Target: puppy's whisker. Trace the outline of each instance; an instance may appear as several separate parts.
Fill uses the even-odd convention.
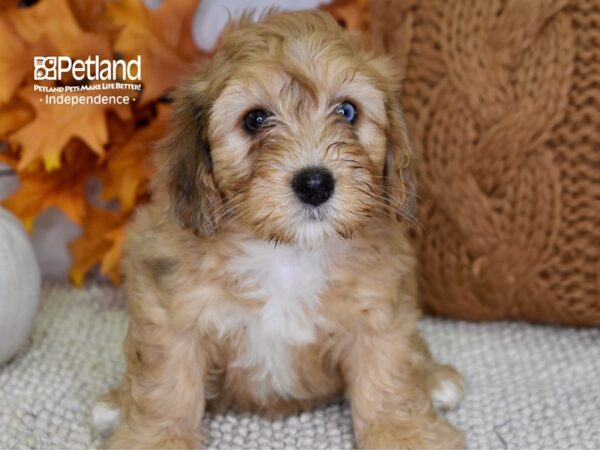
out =
[[[418,199],[421,199],[421,196],[416,193],[416,192],[396,187],[388,186],[390,185],[385,185],[385,189],[391,192],[396,192],[413,195],[414,196]],[[384,176],[375,175],[371,175],[372,178],[376,180],[387,180],[388,177]]]
[[[230,194],[224,198],[224,201],[229,202],[229,201],[233,201],[239,199],[239,197],[245,193],[245,189],[242,189],[238,191],[231,194]]]
[[[214,222],[218,224],[221,226],[225,225],[228,221],[222,219],[232,219],[231,213],[233,212],[232,210],[228,210],[220,214],[216,217],[215,216]],[[220,222],[223,220],[223,223]]]
[[[390,204],[390,199],[382,195],[375,193],[371,191],[366,191],[362,189],[356,188],[361,192],[369,196],[375,204],[377,206],[388,209],[392,207]],[[393,207],[399,212],[402,217],[412,224],[418,226],[425,231],[427,231],[426,227],[419,221],[417,217],[404,207],[400,205]]]
[[[232,219],[236,218],[236,214],[231,214],[236,212],[236,207],[235,202],[243,195],[243,191],[239,191],[226,197],[225,202],[216,210],[214,214],[215,216],[214,220],[217,224],[225,217]]]

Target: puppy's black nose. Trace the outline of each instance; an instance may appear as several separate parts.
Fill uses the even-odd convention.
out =
[[[303,202],[313,206],[317,206],[327,201],[331,196],[334,190],[335,182],[332,174],[328,169],[317,167],[311,167],[302,170],[295,175],[292,181],[292,188],[299,199]]]

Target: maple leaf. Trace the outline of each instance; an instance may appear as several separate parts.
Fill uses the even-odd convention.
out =
[[[125,225],[128,216],[121,216],[121,223],[113,229],[105,233],[104,238],[110,243],[110,247],[103,255],[101,261],[101,272],[109,277],[115,284],[119,283],[121,278],[120,267],[120,262],[123,251],[126,233],[125,232]]]
[[[0,138],[6,137],[10,133],[28,123],[34,118],[34,112],[32,107],[24,101],[19,99],[15,99],[10,103],[4,106],[0,106]]]
[[[81,287],[86,273],[100,263],[102,272],[117,284],[120,279],[119,262],[124,240],[124,227],[129,215],[94,207],[89,207],[85,215],[85,220],[83,226],[84,232],[81,236],[70,243],[69,247],[73,256],[73,261],[70,273],[70,278],[74,284]]]
[[[12,8],[2,15],[0,26],[0,41],[9,45],[0,46],[0,75],[9,74],[11,78],[7,80],[6,76],[0,78],[0,102],[9,96],[28,73],[32,71],[32,56],[69,56],[80,60],[96,54],[100,59],[110,59],[113,55],[111,44],[117,33],[119,27],[108,20],[106,16],[106,0],[43,0],[28,8]]]
[[[195,13],[199,5],[199,0],[166,0],[151,16],[152,25],[155,30],[162,30],[169,29],[168,33],[163,34],[166,41],[171,47],[176,49],[178,53],[188,62],[193,62],[199,58],[209,56],[198,48],[193,38],[193,21]]]
[[[110,43],[108,37],[100,33],[88,32],[82,29],[72,11],[68,0],[43,0],[30,7],[13,9],[6,12],[5,16],[18,32],[21,38],[32,45],[46,40],[55,50],[56,54],[70,56],[74,58],[86,58],[90,55],[98,55],[102,58],[109,58],[111,54]]]
[[[122,145],[129,139],[135,128],[135,119],[122,120],[115,114],[109,111],[107,114],[106,118],[109,136],[109,149],[113,147]],[[132,114],[136,115],[136,110],[134,110]]]
[[[32,60],[34,55],[43,56],[55,54],[86,58],[90,55],[97,55],[104,58],[111,55],[109,38],[101,34],[84,31],[76,19],[67,0],[44,0],[31,7],[8,10],[0,19],[0,37],[6,38],[7,45],[0,46],[0,75],[9,74],[5,77],[0,77],[0,103],[5,102],[14,95],[14,91],[33,69]],[[30,85],[19,90],[21,98],[27,100],[35,110],[35,119],[11,135],[9,140],[14,144],[21,144],[22,156],[17,168],[22,171],[41,158],[47,170],[57,169],[60,165],[60,155],[67,144],[73,137],[78,137],[99,155],[103,154],[108,137],[104,113],[108,109],[115,110],[125,118],[129,113],[129,108],[124,106],[88,105],[49,105],[44,102],[41,94],[34,91]],[[84,95],[94,95],[99,93],[87,91]]]
[[[55,207],[61,210],[69,219],[78,224],[82,224],[86,209],[86,180],[91,176],[97,174],[99,168],[97,157],[86,148],[81,141],[74,140],[69,143],[65,152],[66,165],[55,171],[47,172],[40,165],[32,170],[20,173],[20,181],[18,189],[3,202],[4,206],[11,211],[25,223],[30,230],[35,217],[50,207]],[[5,153],[0,155],[0,161],[16,169],[19,163],[15,155]]]
[[[1,11],[5,9],[14,8],[18,6],[20,2],[19,0],[0,0],[0,11]]]
[[[109,149],[107,160],[107,170],[100,175],[103,183],[103,199],[118,198],[124,211],[128,211],[133,208],[139,195],[144,193],[146,189],[146,182],[154,172],[151,162],[151,152],[153,144],[163,136],[167,128],[168,106],[159,104],[157,110],[157,117],[147,126],[138,129],[131,135],[129,140],[122,144]]]
[[[19,36],[10,22],[5,17],[0,16],[0,49],[0,105],[9,101],[27,76],[32,72],[32,55],[29,44]]]
[[[104,146],[108,141],[108,134],[105,114],[108,109],[117,113],[121,118],[125,119],[131,116],[130,106],[124,105],[82,104],[76,106],[63,104],[63,105],[48,104],[42,99],[41,94],[26,87],[20,91],[20,97],[27,99],[36,111],[36,119],[9,136],[12,142],[20,144],[22,148],[21,159],[17,168],[21,172],[38,160],[42,160],[47,170],[53,170],[60,167],[60,157],[66,144],[73,138],[80,138],[95,153],[101,157],[104,153]],[[87,91],[76,94],[83,96],[98,96],[100,91]],[[100,95],[123,94],[119,92],[112,92],[104,90]]]
[[[0,48],[0,104],[8,101],[26,78],[32,74],[33,68],[33,56],[49,56],[63,55],[75,58],[86,58],[90,55],[97,55],[104,59],[111,56],[110,42],[108,37],[100,33],[88,32],[82,29],[75,17],[67,0],[43,0],[28,8],[15,8],[6,10],[0,18],[0,40],[3,44]],[[91,0],[80,0],[87,3]]]
[[[122,29],[115,43],[115,49],[125,55],[130,60],[140,55],[142,59],[144,89],[141,101],[143,105],[158,98],[175,85],[178,80],[190,70],[189,60],[202,52],[198,50],[194,52],[190,47],[191,25],[191,19],[198,4],[198,0],[166,0],[157,8],[153,10],[148,9],[141,0],[124,0],[119,2],[109,3],[107,10],[107,14],[110,20],[116,24],[121,25]]]
[[[72,12],[79,25],[85,30],[106,35],[111,42],[115,39],[119,31],[117,26],[109,21],[106,16],[106,9],[108,0],[68,0]]]
[[[369,27],[369,21],[368,6],[369,0],[334,0],[331,4],[321,6],[321,9],[328,12],[334,16],[346,29],[354,31],[366,31]]]

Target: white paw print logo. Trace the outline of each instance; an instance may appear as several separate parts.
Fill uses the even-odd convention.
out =
[[[56,80],[57,74],[57,57],[34,57],[34,80]]]

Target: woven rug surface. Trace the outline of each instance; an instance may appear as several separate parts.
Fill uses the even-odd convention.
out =
[[[469,449],[600,449],[600,329],[579,329],[509,323],[478,324],[427,318],[422,321],[422,329],[434,352],[440,360],[453,362],[468,380],[467,394],[458,410],[448,413],[449,420],[466,431]],[[119,347],[127,325],[119,291],[103,286],[93,286],[80,290],[55,285],[45,287],[42,306],[29,347],[10,362],[0,367],[0,449],[99,448],[101,441],[89,425],[90,412],[96,397],[119,380],[123,365]],[[342,402],[296,416],[273,421],[246,414],[208,415],[204,421],[209,437],[209,448],[262,449],[332,449],[353,447],[351,421],[347,406]]]

